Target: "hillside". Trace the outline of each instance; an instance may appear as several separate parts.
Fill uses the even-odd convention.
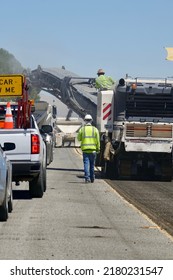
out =
[[[0,48],[0,74],[17,74],[28,73],[29,70],[28,69],[24,69],[19,61],[15,58],[13,54],[10,53],[6,50],[2,48]],[[30,98],[36,100],[40,99],[39,94],[39,90],[35,88],[33,88],[30,84],[29,89],[29,94]]]
[[[24,69],[21,64],[14,56],[15,55],[10,54],[9,52],[2,48],[0,48],[0,74],[7,74],[22,73]]]

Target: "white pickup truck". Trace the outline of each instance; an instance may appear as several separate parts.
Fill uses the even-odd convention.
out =
[[[25,181],[29,181],[29,190],[32,197],[42,197],[46,189],[46,146],[44,141],[41,135],[35,119],[32,113],[32,102],[28,98],[28,88],[26,82],[26,78],[22,75],[10,75],[6,76],[0,75],[0,96],[4,97],[17,97],[17,102],[10,102],[10,113],[8,110],[6,102],[0,102],[0,145],[3,146],[5,142],[13,142],[15,145],[15,149],[10,151],[6,151],[7,158],[11,161],[12,165],[12,181],[19,185],[20,182]],[[10,115],[13,123],[11,128],[7,127],[7,121]]]
[[[13,141],[15,144],[15,149],[11,151],[6,152],[7,158],[11,161],[12,165],[12,181],[19,185],[19,181],[29,181],[29,190],[32,197],[42,197],[44,192],[46,189],[46,147],[42,137],[40,133],[36,122],[33,116],[31,116],[31,128],[23,129],[0,129],[0,143],[3,147],[4,142],[8,142]]]

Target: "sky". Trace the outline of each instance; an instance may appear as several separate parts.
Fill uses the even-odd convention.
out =
[[[165,47],[173,47],[173,0],[89,0],[85,1],[81,0],[0,0],[0,7],[1,11],[0,22],[0,47],[14,55],[24,68],[36,69],[38,65],[44,68],[65,66],[66,69],[82,77],[95,77],[98,69],[103,68],[106,74],[117,80],[127,74],[133,77],[151,77],[164,78],[173,76],[173,61],[166,60],[167,54]]]

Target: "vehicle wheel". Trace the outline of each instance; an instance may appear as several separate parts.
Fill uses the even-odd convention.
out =
[[[8,202],[8,211],[10,214],[13,210],[13,198],[12,187],[12,183],[10,187],[10,192]]]
[[[47,152],[46,153],[46,166],[48,166],[50,164],[49,159]]]
[[[120,165],[121,167],[121,161],[119,159],[115,159],[114,164],[115,168],[115,172],[114,179],[118,180],[119,179],[120,179],[121,174],[121,170]]]
[[[109,161],[105,161],[104,166],[102,171],[103,171],[104,178],[107,179],[112,179],[113,177],[113,163]]]
[[[29,190],[31,197],[36,198],[41,198],[43,196],[44,190],[44,176],[43,167],[41,167],[40,174],[31,181],[29,183]]]
[[[46,166],[44,163],[43,172],[43,187],[44,193],[46,191],[47,187],[47,173]]]
[[[101,171],[102,177],[106,179],[107,177],[107,163],[105,160],[103,167],[102,165]]]
[[[163,181],[172,181],[172,160],[169,160],[168,158],[167,163],[166,165],[164,160],[163,162],[162,160],[161,169],[161,177]]]
[[[53,162],[54,150],[53,149],[53,145],[52,143],[51,156],[51,162]]]
[[[8,217],[8,199],[7,192],[6,190],[6,194],[3,202],[1,206],[0,207],[0,221],[7,221]]]

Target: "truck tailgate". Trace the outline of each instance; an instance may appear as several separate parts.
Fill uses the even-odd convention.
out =
[[[6,152],[7,155],[10,160],[30,160],[31,158],[31,129],[3,129],[1,130],[0,131],[0,143],[3,147],[3,143],[6,142],[14,142],[16,146],[14,150]]]

